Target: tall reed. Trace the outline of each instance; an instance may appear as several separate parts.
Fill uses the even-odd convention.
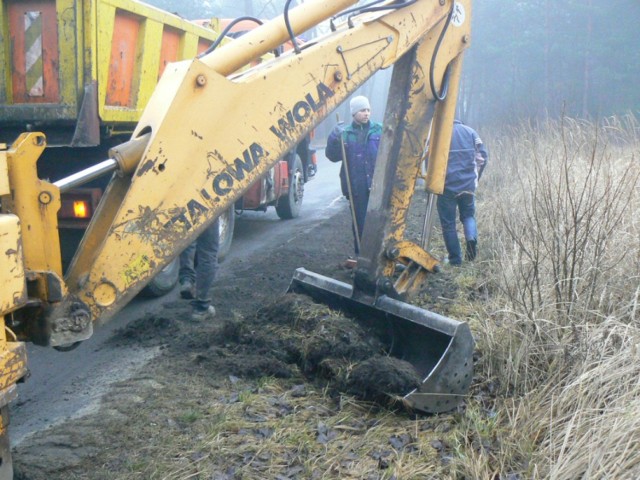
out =
[[[500,478],[640,478],[640,456],[636,446],[640,443],[640,336],[639,311],[640,285],[640,127],[638,122],[632,115],[621,118],[611,118],[597,124],[568,118],[536,124],[521,124],[504,130],[487,142],[491,148],[491,161],[479,191],[479,223],[486,285],[493,294],[475,329],[481,357],[478,365],[481,375],[498,386],[489,434],[477,426],[487,423],[486,403],[471,401],[451,472],[453,477]],[[490,448],[475,449],[479,435],[489,439]]]

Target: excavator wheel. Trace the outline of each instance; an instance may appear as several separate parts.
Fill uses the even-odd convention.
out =
[[[174,288],[178,281],[179,269],[179,257],[177,257],[158,273],[144,288],[140,293],[140,296],[150,298],[155,298],[163,296],[170,292]]]

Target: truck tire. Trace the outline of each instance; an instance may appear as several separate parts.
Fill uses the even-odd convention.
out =
[[[295,154],[295,158],[293,166],[290,170],[289,183],[289,189],[288,194],[279,198],[276,207],[277,215],[282,219],[292,219],[299,216],[304,194],[304,172],[302,162],[299,155]]]
[[[219,218],[219,238],[218,261],[222,261],[229,252],[230,251],[233,237],[235,222],[235,206],[231,205]]]
[[[140,296],[150,298],[155,298],[163,296],[170,292],[174,288],[178,281],[179,269],[179,257],[176,257],[149,282],[140,293]]]

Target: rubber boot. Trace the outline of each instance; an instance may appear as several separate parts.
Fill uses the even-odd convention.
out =
[[[466,243],[466,253],[465,257],[467,261],[473,261],[476,259],[477,253],[477,240],[468,240]]]

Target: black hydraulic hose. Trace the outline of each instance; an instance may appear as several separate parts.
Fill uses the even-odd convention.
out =
[[[287,0],[284,7],[284,17],[285,25],[289,34],[292,44],[296,54],[300,54],[301,50],[297,43],[296,39],[289,20],[289,7],[292,0]]]
[[[196,57],[200,58],[212,52],[219,46],[222,41],[227,35],[233,26],[234,26],[241,21],[247,20],[252,21],[259,25],[263,25],[263,21],[255,17],[249,16],[242,16],[235,19],[227,25],[227,26],[221,33],[212,45],[203,52]]]
[[[371,7],[367,6],[363,6],[359,13],[375,12],[378,11],[391,10],[395,10],[403,8],[416,3],[417,0],[409,0],[401,3],[396,3],[388,5],[378,7],[372,6]]]
[[[399,2],[399,1],[392,4],[377,7],[375,6],[388,0],[375,0],[367,4],[357,7],[340,12],[338,15],[333,16],[330,20],[331,31],[335,31],[336,29],[334,22],[335,19],[353,13],[356,15],[369,12],[392,10],[397,10],[413,4],[418,0],[411,0]],[[351,20],[352,16],[349,16],[349,28],[353,27]]]
[[[333,19],[356,12],[361,12],[362,9],[371,7],[378,4],[383,2],[387,0],[375,0],[367,4],[349,9],[341,12],[333,17],[331,18]]]
[[[452,0],[452,5],[447,17],[444,27],[436,43],[430,64],[430,75],[429,80],[432,94],[437,101],[441,101],[446,98],[448,91],[450,72],[450,65],[447,65],[443,78],[443,83],[441,91],[437,92],[435,85],[434,72],[435,63],[439,49],[452,19],[456,2]]]

